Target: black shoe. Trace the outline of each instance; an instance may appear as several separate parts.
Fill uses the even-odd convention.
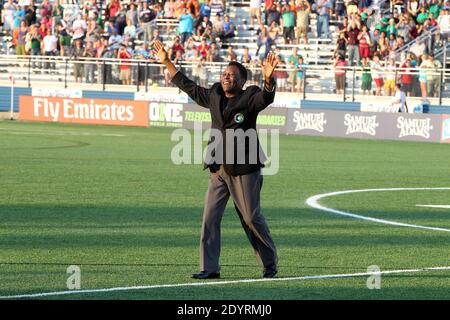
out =
[[[275,269],[265,269],[263,272],[263,278],[274,278],[277,273],[277,270]]]
[[[193,279],[215,279],[220,278],[220,273],[208,273],[204,271],[199,272],[201,273],[194,273],[192,276]]]

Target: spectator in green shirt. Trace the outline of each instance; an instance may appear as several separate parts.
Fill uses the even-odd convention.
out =
[[[442,2],[437,0],[432,0],[429,8],[429,12],[430,14],[431,12],[436,20],[439,16],[442,9]]]
[[[425,7],[422,6],[420,9],[419,15],[418,13],[416,20],[418,22],[416,23],[423,24],[428,17],[428,13]]]
[[[291,9],[291,8],[287,3],[283,8],[282,13],[282,17],[283,35],[285,44],[287,44],[294,43],[295,37],[295,14]]]
[[[361,90],[364,96],[365,94],[366,96],[366,91],[369,95],[371,94],[372,86],[372,78],[369,60],[369,58],[365,57],[363,57],[361,61],[360,67],[362,68],[363,74],[362,72],[361,85]]]
[[[63,19],[64,7],[61,5],[59,0],[55,0],[53,9],[52,14],[52,15],[55,19],[55,23],[57,24]]]
[[[60,47],[60,55],[63,56],[69,56],[71,49],[71,37],[62,23],[61,23],[57,25],[58,38]]]
[[[290,68],[295,70],[291,71],[288,81],[292,83],[292,92],[294,92],[295,88],[296,79],[296,75],[297,71],[295,69],[299,63],[300,56],[298,55],[298,51],[297,47],[293,47],[292,49],[292,53],[289,57],[287,61],[289,69]]]
[[[389,38],[391,34],[394,34],[396,36],[398,31],[395,24],[395,21],[392,17],[389,21],[389,25],[386,28],[386,36]]]
[[[38,29],[36,25],[32,25],[30,28],[30,34],[29,36],[31,40],[30,51],[30,55],[35,56],[39,56],[41,53],[41,48],[42,36],[39,34]],[[39,68],[39,70],[42,66],[40,62],[36,62],[33,58],[33,62],[32,67],[34,69]]]
[[[99,32],[102,33],[104,32],[104,25],[105,25],[103,20],[101,16],[99,16],[98,12],[94,11],[92,13],[92,20],[96,21],[96,23],[99,28]]]
[[[387,19],[389,18],[383,17],[379,23],[377,23],[375,29],[379,30],[379,33],[385,32],[386,33],[388,22],[389,20]]]

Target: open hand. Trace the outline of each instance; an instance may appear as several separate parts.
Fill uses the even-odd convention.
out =
[[[164,48],[164,45],[158,40],[157,39],[154,43],[154,48],[153,53],[157,55],[161,63],[165,63],[168,59],[169,61],[168,54]]]
[[[276,55],[273,53],[269,53],[266,58],[262,63],[261,69],[264,77],[264,79],[270,79],[272,76],[273,72],[275,69],[278,63],[278,61]]]

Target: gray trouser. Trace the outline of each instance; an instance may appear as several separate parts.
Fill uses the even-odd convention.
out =
[[[153,34],[153,30],[155,29],[155,25],[153,21],[149,21],[151,22],[142,23],[142,28],[144,33],[144,37],[143,41],[146,42],[151,38]]]
[[[260,171],[240,176],[230,176],[224,171],[223,166],[220,166],[220,170],[214,173],[211,173],[207,192],[205,198],[205,205],[203,217],[202,231],[200,243],[200,270],[210,273],[220,271],[219,259],[220,255],[220,247],[221,237],[220,226],[223,214],[230,195],[233,200],[242,225],[251,244],[254,249],[258,262],[262,264],[265,269],[276,269],[277,261],[277,255],[275,245],[273,241],[268,227],[260,211],[260,192],[263,180]]]
[[[427,80],[427,93],[429,97],[439,97],[440,85],[441,85],[440,78],[440,76],[438,79],[434,78],[430,80]]]
[[[51,68],[52,69],[56,69],[55,62],[51,62],[51,60],[50,58],[46,58],[47,60],[44,65],[44,69],[48,69],[47,70]],[[55,53],[51,51],[46,51],[45,54],[45,56],[50,57],[55,56]]]
[[[357,67],[360,61],[360,58],[359,45],[348,45],[347,49],[348,53],[348,56],[349,66],[353,66],[354,64],[354,62],[352,61],[356,60],[355,66],[356,65]]]
[[[33,48],[35,49],[31,49],[31,55],[34,56],[39,56],[41,51],[40,52],[40,48]],[[33,59],[32,67],[33,69],[37,68],[41,68],[42,66],[41,62],[37,62],[35,61],[37,60]]]
[[[88,63],[84,65],[85,82],[88,83],[94,84],[95,80],[95,65],[93,64]]]
[[[329,36],[329,18],[330,18],[328,14],[323,14],[325,15],[318,15],[317,18],[317,37],[320,38],[322,37],[323,34],[327,39]]]

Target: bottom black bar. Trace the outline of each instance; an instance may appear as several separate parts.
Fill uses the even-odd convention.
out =
[[[136,301],[74,300],[59,301],[39,300],[16,300],[14,301],[0,301],[0,308],[5,312],[11,310],[17,317],[21,312],[31,313],[35,316],[42,312],[46,317],[52,314],[61,316],[66,314],[70,317],[88,315],[92,316],[97,314],[103,318],[108,315],[129,317],[136,314],[141,314],[146,319],[291,319],[317,319],[318,317],[331,315],[335,318],[340,315],[350,318],[354,317],[360,319],[381,312],[385,307],[396,308],[402,312],[402,316],[415,315],[419,312],[432,308],[433,312],[437,312],[441,309],[446,311],[450,305],[450,301],[417,301],[409,300],[395,301],[387,300],[365,301],[352,301],[346,300],[340,301],[268,300],[256,301],[258,300],[238,301],[229,300],[223,301],[219,300],[199,301],[190,300],[172,301],[146,301],[140,300]],[[54,312],[59,309],[64,313]]]

